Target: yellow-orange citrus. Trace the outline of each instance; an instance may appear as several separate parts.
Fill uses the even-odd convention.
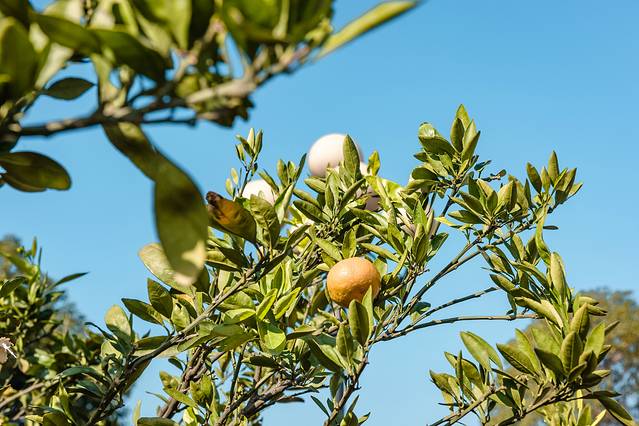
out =
[[[329,271],[327,278],[327,287],[328,293],[331,299],[338,304],[344,307],[348,307],[351,301],[355,299],[361,302],[368,289],[372,287],[372,295],[374,299],[379,292],[381,279],[380,274],[372,263],[365,258],[357,257],[353,257],[341,261],[334,265]]]

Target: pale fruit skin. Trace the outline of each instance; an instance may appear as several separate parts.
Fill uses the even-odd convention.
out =
[[[311,147],[307,156],[307,161],[309,169],[312,175],[318,177],[326,177],[326,168],[333,168],[338,166],[343,160],[343,144],[346,135],[334,133],[326,135],[319,138]],[[361,148],[355,143],[360,159],[362,156]]]
[[[245,198],[250,199],[252,195],[254,195],[262,198],[272,205],[274,204],[276,198],[272,188],[267,182],[261,179],[257,179],[247,183],[242,193],[242,197]]]
[[[329,296],[334,302],[344,307],[348,307],[352,300],[357,300],[361,302],[368,289],[372,287],[372,297],[375,298],[380,290],[381,282],[381,278],[379,273],[373,264],[365,258],[357,257],[353,257],[341,261],[335,264],[329,271],[327,278],[327,288]]]

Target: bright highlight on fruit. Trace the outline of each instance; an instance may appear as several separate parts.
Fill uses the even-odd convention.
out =
[[[326,169],[336,167],[344,160],[343,151],[343,144],[346,136],[343,134],[328,134],[318,139],[311,147],[308,153],[307,160],[310,172],[314,177],[326,177]],[[361,148],[355,144],[360,158],[362,158]]]
[[[274,204],[276,198],[272,188],[265,180],[261,179],[257,179],[247,183],[242,193],[242,197],[245,198],[250,199],[252,195],[254,195],[262,198],[272,205]]]
[[[374,299],[379,292],[381,283],[381,278],[379,273],[373,264],[365,258],[359,257],[353,257],[341,261],[334,265],[330,270],[327,277],[327,288],[329,296],[334,302],[344,307],[348,307],[352,300],[357,300],[361,302],[368,289],[372,287],[372,295]]]

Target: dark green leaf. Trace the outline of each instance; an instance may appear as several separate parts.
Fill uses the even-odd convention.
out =
[[[560,358],[564,367],[566,371],[570,371],[573,368],[577,366],[579,362],[579,358],[583,351],[583,345],[579,336],[576,332],[572,331],[564,338],[561,346],[560,353]]]
[[[81,78],[69,77],[56,81],[46,89],[43,93],[48,96],[58,99],[69,100],[75,99],[83,94],[88,90],[94,86],[94,84]]]
[[[114,333],[121,335],[127,336],[131,336],[132,331],[131,326],[129,322],[129,318],[121,307],[117,305],[113,305],[107,312],[105,315],[105,323],[107,327]]]
[[[7,173],[13,180],[38,190],[51,189],[64,190],[69,189],[71,185],[71,181],[70,177],[66,171],[60,164],[46,156],[33,152],[11,152],[0,155],[0,165],[5,169]]]
[[[22,24],[13,18],[3,17],[0,23],[0,75],[3,75],[10,83],[6,89],[13,98],[18,98],[31,89],[34,83],[38,58],[33,46],[30,42],[28,32]]]
[[[497,348],[504,358],[516,369],[524,373],[534,374],[534,368],[530,360],[525,353],[515,346],[509,345],[497,344]]]
[[[68,275],[57,281],[54,285],[54,287],[56,287],[62,284],[75,280],[88,274],[88,272],[83,272],[81,273],[76,273]]]
[[[502,369],[503,367],[501,361],[495,349],[479,336],[470,332],[461,332],[460,335],[464,344],[471,354],[487,371],[491,371],[490,364],[491,360]]]
[[[598,398],[600,402],[605,408],[607,412],[619,422],[626,426],[637,426],[630,415],[624,407],[612,398],[602,396]]]
[[[14,290],[27,281],[25,277],[18,276],[8,280],[3,283],[0,287],[0,298],[6,297],[14,291]]]
[[[53,41],[63,46],[68,47],[87,56],[94,53],[99,53],[101,49],[100,41],[93,32],[74,22],[55,16],[34,14],[35,20],[46,35]]]
[[[345,26],[345,27],[330,36],[324,43],[320,52],[317,57],[322,57],[371,30],[416,6],[416,1],[386,1],[376,6]]]
[[[365,307],[361,303],[356,300],[352,300],[349,305],[348,316],[349,325],[353,335],[362,346],[366,345],[370,332],[368,313]]]
[[[275,301],[277,297],[278,290],[276,288],[272,288],[264,297],[264,298],[258,306],[256,310],[256,315],[258,319],[263,320],[269,312]]]
[[[269,247],[274,248],[277,244],[280,228],[280,224],[275,210],[271,204],[263,198],[253,195],[250,199],[250,207],[255,219],[257,223],[263,231],[262,235]]]
[[[558,378],[562,378],[565,374],[565,370],[561,361],[558,356],[553,353],[544,350],[539,348],[534,348],[535,352],[537,356],[540,360],[543,365],[548,368],[556,374]]]
[[[134,299],[123,298],[122,301],[123,303],[130,312],[145,321],[156,324],[162,324],[162,319],[152,306],[144,302]]]
[[[138,73],[142,74],[156,81],[160,82],[164,80],[165,61],[159,53],[145,46],[132,35],[122,31],[102,29],[93,29],[93,33],[97,36],[101,43],[106,57],[115,65],[126,65]]]
[[[354,142],[348,134],[346,136],[342,145],[344,160],[344,166],[350,175],[357,177],[360,175],[360,160],[358,152],[357,147]]]
[[[308,339],[307,342],[312,353],[323,366],[331,371],[335,372],[339,372],[342,368],[340,363],[339,358],[333,347],[326,345],[319,345],[316,341],[312,339]]]
[[[258,330],[262,347],[270,352],[279,353],[284,347],[286,343],[286,334],[278,326],[269,322],[258,321]]]

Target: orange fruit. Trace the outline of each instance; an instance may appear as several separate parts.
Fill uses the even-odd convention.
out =
[[[372,287],[372,295],[374,299],[380,291],[381,276],[373,264],[365,258],[357,257],[353,257],[341,261],[335,264],[329,271],[327,278],[327,287],[328,293],[331,299],[338,304],[347,308],[352,300],[357,300],[361,302],[368,289]]]

